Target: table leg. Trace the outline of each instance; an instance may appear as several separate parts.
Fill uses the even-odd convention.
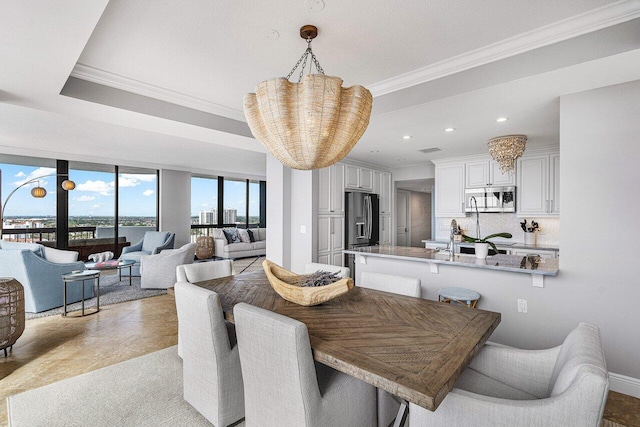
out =
[[[132,265],[130,265],[129,268],[129,285],[132,286]]]
[[[119,282],[121,282],[122,278],[121,280],[121,276],[122,268],[117,268],[119,276]]]
[[[97,298],[96,312],[99,312],[100,308],[100,304],[99,300],[100,296],[100,276],[98,275],[95,280],[95,284],[97,284],[96,292]]]
[[[65,281],[63,281],[64,285],[64,290],[63,309],[63,317],[66,317],[67,315],[67,282]]]
[[[85,281],[83,278],[82,283],[82,316],[86,315],[85,314],[85,308],[84,304],[85,300],[85,292],[84,287]]]

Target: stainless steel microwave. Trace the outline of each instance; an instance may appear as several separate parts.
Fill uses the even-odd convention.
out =
[[[478,212],[516,212],[516,187],[511,186],[505,187],[497,187],[469,188],[465,189],[465,212],[475,212],[477,207]]]

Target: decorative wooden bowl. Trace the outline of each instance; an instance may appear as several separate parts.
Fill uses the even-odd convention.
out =
[[[313,287],[304,287],[291,284],[289,282],[295,282],[300,275],[295,274],[268,260],[265,260],[262,265],[270,283],[274,290],[284,299],[303,306],[311,306],[318,305],[342,295],[346,293],[355,285],[351,278],[344,278],[329,285]]]

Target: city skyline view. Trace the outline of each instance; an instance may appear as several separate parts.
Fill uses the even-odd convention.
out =
[[[56,173],[55,168],[7,164],[0,164],[2,175],[1,196],[3,205],[10,193],[20,185],[33,178],[44,177],[38,181],[25,186],[14,193],[3,214],[4,218],[17,217],[35,218],[42,217],[56,217],[56,176],[48,176]],[[115,187],[114,174],[109,172],[89,171],[70,169],[69,178],[76,183],[76,188],[69,193],[69,217],[106,217],[114,215],[115,205]],[[119,173],[119,217],[156,217],[156,173],[135,174]],[[192,178],[191,217],[198,217],[200,212],[217,208],[217,178]],[[236,209],[239,218],[244,219],[246,210],[246,182],[228,179],[224,181],[225,197],[225,209]],[[259,183],[250,182],[250,190],[249,213],[250,217],[259,216]],[[48,191],[46,197],[42,198],[31,197],[30,190],[39,184]]]

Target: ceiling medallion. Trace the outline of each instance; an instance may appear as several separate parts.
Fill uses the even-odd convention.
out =
[[[318,33],[317,27],[305,24],[300,30],[300,36],[307,41],[307,49],[286,78],[277,78],[261,82],[256,88],[256,93],[246,94],[244,98],[244,110],[247,122],[255,138],[259,141],[283,164],[294,169],[307,170],[323,168],[336,163],[347,155],[364,133],[369,123],[372,104],[372,94],[362,86],[342,87],[343,80],[338,77],[326,76],[311,48],[311,43]],[[289,79],[301,64],[298,83],[291,83]],[[307,59],[311,59],[308,74],[304,75]],[[316,67],[316,73],[312,74],[312,67]]]
[[[513,173],[515,170],[515,162],[517,158],[521,156],[524,152],[527,139],[526,135],[508,135],[506,136],[496,137],[487,142],[490,154],[495,161],[499,163],[499,166],[502,173]]]

